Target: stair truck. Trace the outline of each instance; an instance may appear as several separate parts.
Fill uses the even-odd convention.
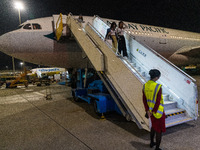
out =
[[[116,56],[112,49],[112,46],[107,43],[104,38],[107,30],[109,27],[108,23],[109,19],[103,19],[96,16],[90,18],[84,23],[80,24],[72,14],[63,16],[63,22],[70,30],[74,37],[81,47],[98,75],[101,79],[124,117],[128,120],[135,122],[140,129],[150,130],[149,120],[145,118],[145,112],[142,100],[142,95],[141,91],[143,84],[149,80],[148,71],[153,68],[160,70],[162,75],[158,82],[158,83],[162,85],[164,100],[164,105],[166,116],[166,127],[174,126],[188,121],[197,120],[198,114],[198,100],[196,80],[181,70],[176,66],[167,60],[155,51],[144,44],[138,42],[132,34],[130,30],[125,31],[125,35],[126,43],[129,59],[127,60],[120,56]],[[97,112],[100,106],[98,106],[100,96],[96,93],[106,93],[100,90],[100,82],[94,82],[92,86],[92,82],[87,81],[91,78],[87,77],[82,79],[78,76],[73,76],[72,88],[73,87],[72,93],[75,100],[82,99],[90,103],[95,102],[97,105]],[[95,88],[97,88],[100,92],[95,93],[94,97]],[[59,27],[54,30],[58,33]],[[58,19],[53,15],[54,21]],[[86,68],[85,75],[88,75]],[[99,109],[99,113],[104,112]],[[60,34],[62,34],[62,30],[60,30]],[[81,73],[84,78],[84,73]],[[62,28],[62,23],[60,23]],[[77,74],[80,74],[78,71]]]

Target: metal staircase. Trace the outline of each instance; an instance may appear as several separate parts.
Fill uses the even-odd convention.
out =
[[[80,23],[70,14],[66,18],[66,25],[69,27],[75,38],[91,62],[93,66],[99,74],[105,84],[110,90],[111,94],[122,113],[127,119],[134,121],[141,129],[149,130],[149,121],[145,117],[145,112],[142,100],[142,85],[149,80],[148,71],[153,68],[156,68],[160,70],[162,75],[158,82],[164,86],[162,86],[164,99],[165,111],[167,117],[166,120],[166,127],[172,126],[192,120],[197,119],[198,113],[197,87],[193,78],[183,72],[178,68],[154,51],[146,46],[141,44],[134,40],[133,36],[127,31],[125,35],[129,58],[128,60],[116,55],[109,44],[104,39],[108,25],[104,22],[109,22],[109,19],[102,19],[98,17],[88,17],[84,24]]]

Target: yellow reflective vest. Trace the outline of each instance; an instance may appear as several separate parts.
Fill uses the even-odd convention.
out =
[[[156,103],[157,95],[162,85],[161,84],[157,84],[157,83],[151,80],[148,81],[148,82],[143,85],[143,90],[147,100],[147,103],[149,107],[149,110],[151,113]],[[153,112],[153,116],[158,119],[160,119],[162,117],[164,110],[164,105],[163,96],[161,93],[161,99],[160,104],[156,113]]]

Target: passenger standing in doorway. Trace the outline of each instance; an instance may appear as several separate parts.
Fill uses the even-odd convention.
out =
[[[112,44],[113,50],[116,54],[117,50],[117,42],[118,44],[117,39],[116,30],[115,30],[117,25],[115,24],[117,23],[113,22],[112,23],[109,29],[107,29],[106,39],[112,39]]]
[[[166,132],[165,121],[164,104],[161,85],[155,82],[160,78],[161,74],[159,70],[155,69],[153,69],[149,71],[149,73],[151,78],[143,87],[143,101],[146,112],[146,113],[151,120],[152,128],[151,126],[150,139],[150,146],[151,148],[156,145],[156,146],[155,150],[161,150],[160,147],[162,132]],[[154,137],[156,133],[156,144],[154,141]]]
[[[117,31],[118,39],[118,51],[121,55],[121,50],[123,53],[123,57],[127,57],[127,53],[126,44],[124,36],[124,30],[125,26],[124,28],[125,23],[124,25],[123,21],[120,21],[118,25]]]

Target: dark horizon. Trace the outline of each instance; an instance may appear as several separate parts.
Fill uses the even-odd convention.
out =
[[[76,15],[80,14],[89,16],[98,15],[101,17],[127,21],[144,24],[164,27],[200,33],[200,12],[199,14],[200,6],[200,1],[187,0],[177,1],[165,0],[161,1],[145,0],[132,0],[127,3],[116,0],[115,2],[108,0],[104,3],[100,1],[96,1],[88,0],[85,2],[78,0],[68,0],[67,2],[64,0],[56,0],[58,1],[50,0],[42,0],[44,1],[36,0],[21,0],[25,6],[25,10],[21,10],[21,18],[22,22],[32,19],[52,16],[54,14],[58,14],[60,13],[67,14],[71,12]],[[0,35],[6,32],[13,30],[17,28],[19,24],[18,11],[14,8],[13,3],[15,0],[11,1],[7,0],[3,0],[0,4],[1,19],[0,21],[1,25],[0,29]]]

